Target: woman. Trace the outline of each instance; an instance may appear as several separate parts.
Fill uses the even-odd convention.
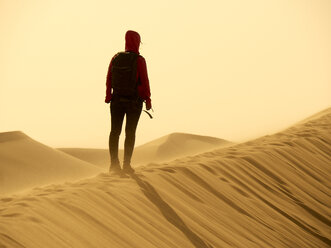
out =
[[[123,168],[123,173],[132,173],[135,171],[131,166],[131,159],[133,152],[135,140],[135,133],[142,109],[143,102],[145,102],[147,110],[151,109],[150,89],[145,59],[139,54],[139,48],[141,41],[140,36],[137,32],[129,30],[125,36],[125,52],[117,53],[111,60],[108,70],[106,86],[106,94],[105,103],[111,103],[110,109],[111,117],[111,131],[109,137],[109,149],[111,161],[110,172],[120,172],[121,168],[118,156],[118,144],[124,118],[126,116],[124,155]]]

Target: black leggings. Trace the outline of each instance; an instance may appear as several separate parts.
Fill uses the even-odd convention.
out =
[[[135,141],[135,134],[137,126],[141,114],[143,102],[141,101],[134,101],[123,98],[114,98],[111,102],[110,110],[111,116],[111,131],[109,137],[109,149],[111,161],[111,165],[115,166],[120,164],[118,156],[118,147],[119,139],[125,114],[126,116],[126,123],[125,130],[126,138],[125,136],[124,155],[124,161],[123,165],[130,165],[134,147]]]

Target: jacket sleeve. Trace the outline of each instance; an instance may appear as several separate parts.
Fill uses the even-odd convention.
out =
[[[138,76],[141,84],[138,87],[139,94],[141,98],[147,102],[151,103],[151,95],[149,81],[147,72],[147,68],[145,59],[141,56],[138,57],[137,66]]]
[[[113,57],[109,65],[108,70],[106,81],[106,93],[105,102],[108,103],[111,101],[112,95],[111,83],[111,79],[112,75],[111,74],[111,70],[112,64],[114,57]]]

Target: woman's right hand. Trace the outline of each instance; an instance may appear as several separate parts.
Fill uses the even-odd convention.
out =
[[[150,110],[152,107],[151,101],[149,98],[148,101],[147,99],[145,103],[146,105],[146,110]]]

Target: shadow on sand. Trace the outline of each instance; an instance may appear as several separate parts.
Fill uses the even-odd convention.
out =
[[[191,230],[189,228],[170,205],[165,202],[160,196],[153,186],[148,182],[141,179],[138,174],[133,174],[132,177],[137,183],[140,187],[140,188],[143,193],[160,211],[165,218],[169,222],[182,232],[190,241],[195,247],[200,248],[212,248],[213,246],[205,242],[196,234]]]

